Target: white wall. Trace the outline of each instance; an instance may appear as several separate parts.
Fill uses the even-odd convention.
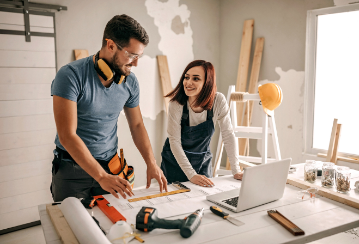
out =
[[[0,230],[39,220],[37,205],[53,201],[49,190],[51,179],[51,165],[54,136],[56,129],[53,117],[52,106],[52,100],[50,96],[51,79],[56,74],[55,61],[55,41],[53,37],[31,37],[31,42],[25,42],[25,36],[1,34],[0,39],[0,220]],[[24,30],[23,14],[17,13],[0,12],[0,28],[15,30]],[[33,30],[54,33],[53,17],[47,16],[30,15],[30,31]]]

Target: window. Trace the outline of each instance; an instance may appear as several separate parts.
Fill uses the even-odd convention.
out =
[[[305,126],[305,152],[311,154],[326,153],[328,148],[334,118],[338,118],[338,123],[342,124],[340,141],[339,142],[339,155],[344,156],[355,156],[359,155],[359,3],[345,6],[308,11],[307,28],[306,67]]]

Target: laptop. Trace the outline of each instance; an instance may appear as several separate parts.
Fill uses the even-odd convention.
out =
[[[290,165],[292,159],[288,158],[283,160],[247,168],[244,168],[244,174],[242,179],[242,183],[240,188],[212,195],[206,197],[208,201],[212,202],[229,210],[235,212],[239,212],[261,205],[280,199],[283,196]]]

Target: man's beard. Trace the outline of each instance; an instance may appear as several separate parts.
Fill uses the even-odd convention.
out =
[[[116,75],[122,75],[126,76],[130,75],[131,71],[130,70],[126,72],[127,71],[120,69],[122,68],[119,68],[123,66],[119,66],[116,62],[117,58],[117,52],[116,52],[113,57],[111,61],[111,65],[114,72],[115,70]]]

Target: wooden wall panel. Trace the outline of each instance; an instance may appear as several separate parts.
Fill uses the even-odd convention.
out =
[[[24,132],[17,133],[1,134],[0,137],[0,150],[4,150],[9,149],[27,147],[40,145],[44,145],[54,140],[56,133],[56,129],[51,129],[49,130],[36,131]]]
[[[55,60],[55,53],[53,52],[44,52],[30,51],[26,51],[0,50],[0,66],[3,67],[30,67],[34,68],[41,67],[51,67],[55,68],[56,67]]]
[[[52,168],[52,158],[47,158],[49,159],[44,160],[25,163],[19,164],[10,165],[2,167],[0,173],[0,183],[3,182],[15,180],[25,178],[42,175],[50,173]]]
[[[52,129],[56,128],[56,127],[53,114],[46,114],[42,115],[33,115],[17,117],[10,117],[0,118],[0,134],[9,133],[25,132],[30,131],[35,131]]]
[[[15,226],[17,226],[21,225],[25,223],[29,223],[31,222],[38,221],[39,219],[38,206],[34,207],[19,210],[19,211],[10,212],[5,214],[1,214],[0,217],[1,221],[0,222],[0,230]]]
[[[1,12],[0,17],[0,23],[4,24],[19,25],[24,25],[24,15],[21,13]],[[34,26],[43,27],[53,28],[54,26],[53,20],[52,16],[47,16],[31,15],[30,13],[29,18],[30,22],[30,26]]]
[[[46,114],[53,113],[52,98],[48,98],[50,99],[34,100],[10,101],[0,101],[0,118],[2,117],[19,116],[34,115],[39,114]]]
[[[54,148],[55,150],[55,144],[53,143],[54,139],[54,136],[51,142],[47,144],[43,145],[26,147],[4,150],[0,151],[0,167],[8,165],[11,165],[24,163],[43,160],[50,159],[54,158],[53,153]],[[1,167],[0,170],[2,170]]]
[[[50,173],[42,175],[30,177],[11,181],[3,182],[0,183],[0,199],[3,198],[25,194],[35,192],[42,190],[49,190],[50,185],[51,181],[51,173]]]
[[[25,42],[24,44],[24,37],[19,35],[7,35],[1,34],[0,37],[1,49],[9,51],[11,50],[20,51],[26,51],[47,52],[53,52],[55,51],[55,47],[54,38],[50,37],[44,37],[32,36],[31,38],[31,42]],[[36,57],[36,53],[34,58],[39,58],[41,57]]]
[[[1,101],[10,100],[8,101],[15,100],[21,100],[42,99],[51,98],[51,84],[0,84],[0,99]]]
[[[53,37],[45,37],[31,36],[31,42],[26,42],[24,36],[1,34],[0,39],[0,230],[39,220],[37,205],[52,202],[50,190],[51,172],[56,127],[54,122],[51,92],[51,84],[56,74],[55,41]],[[0,28],[12,30],[24,30],[24,21],[23,14],[0,12]],[[54,33],[54,20],[52,16],[30,15],[30,31]]]
[[[1,68],[0,66],[0,84],[42,84],[46,83],[47,84],[51,84],[56,74],[56,69],[54,68],[15,68],[17,67],[9,68]]]
[[[37,206],[44,203],[48,203],[53,202],[50,190],[48,189],[44,189],[46,190],[40,190],[40,191],[23,194],[6,198],[4,198],[0,199],[0,215],[6,213],[12,212],[15,211],[19,211],[19,210]]]

